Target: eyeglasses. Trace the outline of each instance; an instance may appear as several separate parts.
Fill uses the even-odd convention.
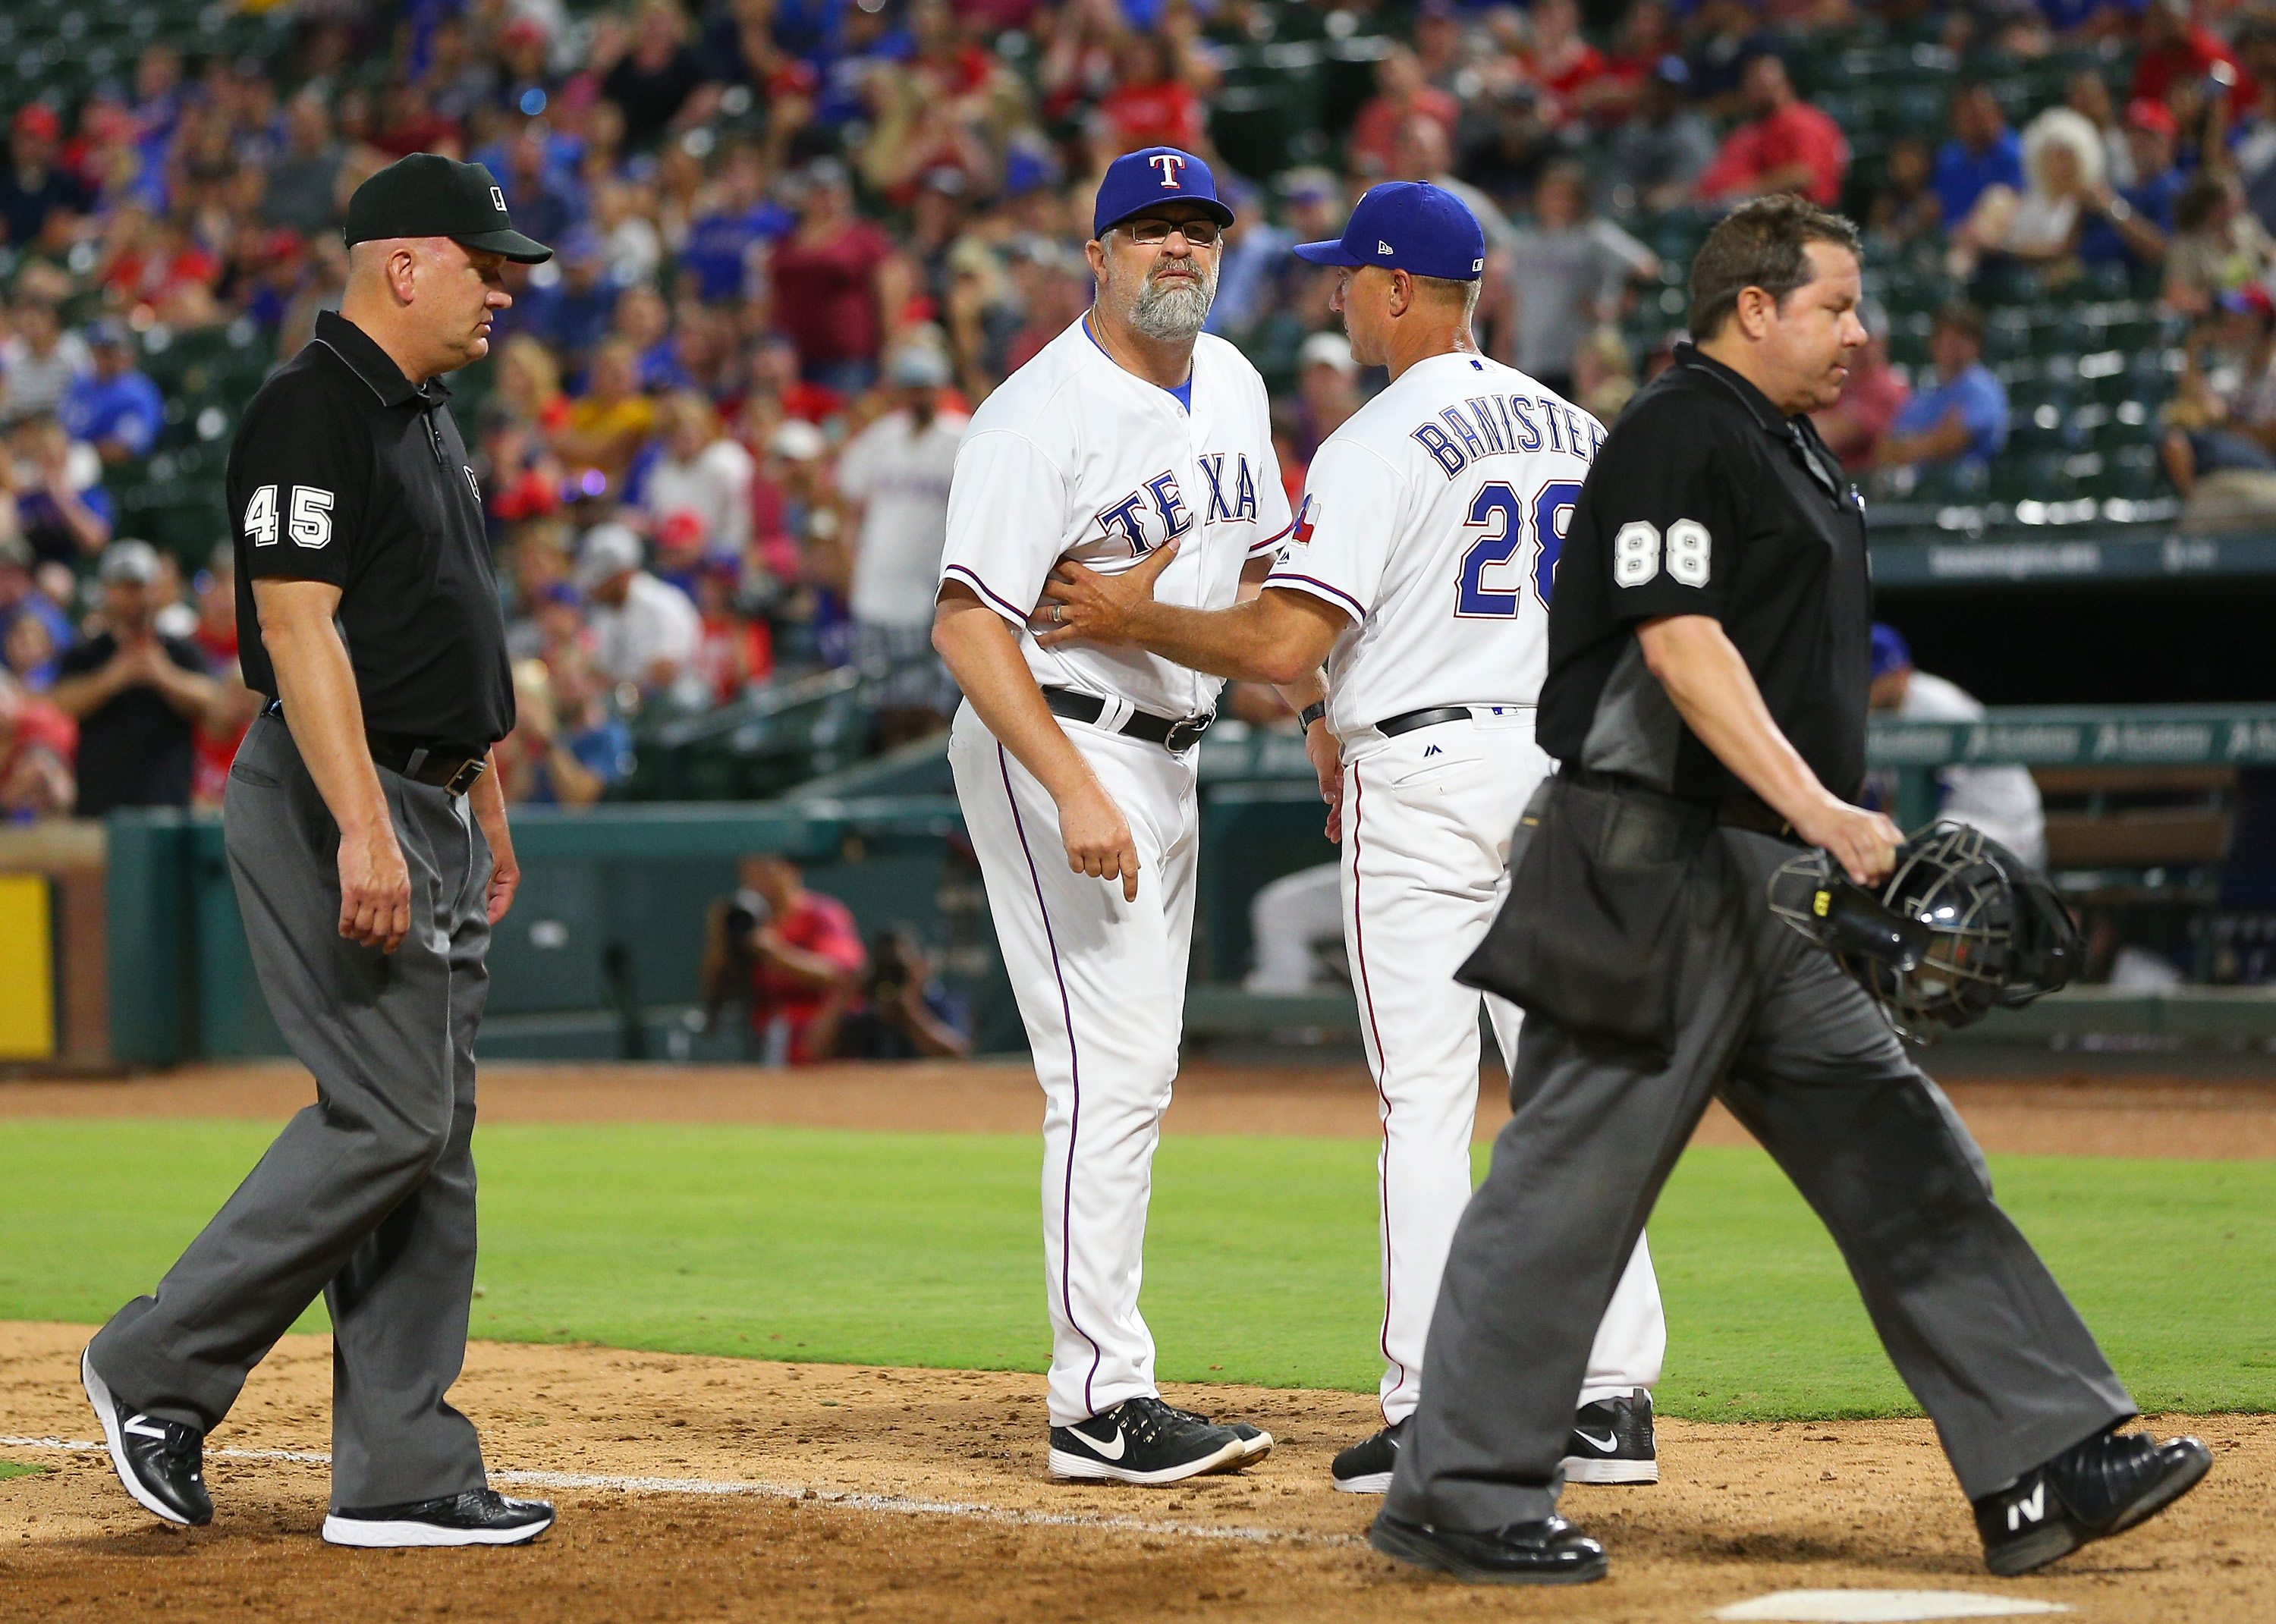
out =
[[[1217,247],[1221,239],[1221,228],[1216,222],[1203,219],[1173,222],[1154,218],[1145,218],[1128,222],[1125,228],[1134,241],[1142,246],[1159,247],[1165,244],[1172,231],[1181,234],[1190,247],[1202,248]]]

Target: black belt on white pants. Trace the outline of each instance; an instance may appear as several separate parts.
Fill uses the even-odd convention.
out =
[[[1174,754],[1181,754],[1196,743],[1215,720],[1215,713],[1200,713],[1175,720],[1134,709],[1115,732],[1163,746]],[[1047,686],[1042,689],[1048,709],[1059,717],[1094,725],[1107,712],[1108,702],[1096,696]]]
[[[1416,710],[1383,719],[1374,725],[1376,731],[1386,736],[1396,736],[1427,727],[1451,722],[1473,719],[1476,712],[1482,710],[1497,717],[1506,713],[1534,710],[1530,705],[1492,704],[1476,706],[1456,705]]]

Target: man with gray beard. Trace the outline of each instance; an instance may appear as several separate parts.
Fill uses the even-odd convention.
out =
[[[1223,228],[1233,218],[1200,158],[1160,147],[1118,158],[1100,186],[1089,250],[1096,303],[1001,385],[973,415],[952,476],[933,641],[967,697],[953,723],[950,753],[960,800],[1046,1102],[1043,1181],[1045,1275],[1055,1343],[1049,1382],[1049,1465],[1056,1476],[1157,1485],[1246,1467],[1271,1447],[1271,1436],[1246,1423],[1218,1424],[1161,1402],[1153,1341],[1137,1307],[1153,1150],[1177,1067],[1198,850],[1194,747],[1211,721],[1221,681],[1137,649],[1079,641],[1041,648],[1056,614],[1033,611],[1051,573],[1072,559],[1104,574],[1143,567],[1159,600],[1212,610],[1255,593],[1290,525],[1261,377],[1233,345],[1202,332],[1216,286]],[[1282,690],[1298,710],[1322,695],[1316,671]]]

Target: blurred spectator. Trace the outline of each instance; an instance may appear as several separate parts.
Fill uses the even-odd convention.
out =
[[[2124,141],[2127,181],[2114,189],[2107,184],[2089,193],[2085,201],[2091,217],[2079,239],[2079,258],[2087,265],[2120,264],[2134,270],[2162,264],[2175,223],[2175,207],[2185,183],[2174,162],[2174,120],[2164,104],[2143,101],[2130,104],[2126,111]]]
[[[1625,230],[1589,213],[1584,172],[1576,165],[1559,163],[1544,171],[1536,195],[1534,222],[1518,229],[1511,259],[1511,280],[1516,312],[1512,364],[1560,394],[1571,394],[1574,349],[1582,335],[1600,322],[1619,317],[1630,279],[1656,280],[1660,273],[1658,259]]]
[[[580,226],[557,239],[558,277],[542,282],[533,273],[526,313],[512,320],[515,328],[536,333],[573,368],[581,367],[590,351],[602,341],[608,330],[620,290],[608,278],[604,249],[596,233]]]
[[[514,728],[494,749],[501,791],[509,803],[587,806],[601,798],[603,780],[586,768],[565,742],[554,703],[550,674],[543,660],[527,658],[515,661],[512,668],[516,707]]]
[[[1813,421],[1828,447],[1841,459],[1845,470],[1862,475],[1874,466],[1882,440],[1889,435],[1911,391],[1890,363],[1887,343],[1890,323],[1885,309],[1870,303],[1858,313],[1869,336],[1866,343],[1848,362],[1849,375],[1836,405],[1813,414]]]
[[[675,515],[687,514],[694,520],[702,554],[740,561],[750,541],[755,460],[746,447],[725,434],[709,401],[698,393],[685,390],[664,399],[656,419],[662,433],[661,456],[647,471],[641,497],[654,535]]]
[[[137,368],[132,338],[122,324],[108,320],[93,330],[92,370],[71,381],[57,407],[58,421],[72,439],[90,444],[105,465],[139,459],[148,454],[163,423],[163,400],[155,383]]]
[[[2098,134],[2084,118],[2066,107],[2053,107],[2039,114],[2022,134],[2022,146],[2026,184],[2022,191],[1996,181],[1984,188],[1969,216],[1954,224],[1946,268],[1957,280],[1970,278],[1987,258],[2008,259],[2027,265],[2049,265],[2072,257],[2089,220],[2087,200],[2108,194],[2103,170],[2104,150]]]
[[[12,502],[0,508],[0,524],[8,533],[0,534],[0,636],[11,633],[19,620],[29,619],[42,628],[48,664],[75,640],[74,629],[64,606],[42,589],[33,576],[38,559],[28,541],[12,530],[15,517]],[[53,671],[34,678],[44,664],[37,659],[19,663],[11,653],[9,657],[10,668],[37,692],[44,692]]]
[[[2005,447],[2009,429],[2009,407],[2005,388],[1981,361],[1985,329],[1983,315],[1972,307],[1955,304],[1938,312],[1929,341],[1935,374],[1900,408],[1873,456],[1876,467],[1889,468],[1970,462],[1984,465]]]
[[[114,507],[101,481],[102,461],[91,445],[72,439],[52,415],[33,415],[19,420],[10,433],[4,466],[0,466],[0,481],[13,496],[18,526],[39,559],[77,568],[81,559],[100,552],[110,538]]]
[[[747,611],[742,600],[743,572],[739,563],[729,558],[709,559],[695,574],[694,596],[702,625],[702,637],[695,663],[698,678],[711,703],[730,704],[773,675],[774,661],[770,627],[764,618]]]
[[[717,102],[717,86],[707,86],[704,71],[690,44],[691,30],[687,15],[676,0],[641,0],[628,32],[622,22],[604,16],[592,40],[591,69],[600,76],[601,91],[622,110],[626,144],[635,149],[647,148],[668,128],[698,123]]]
[[[830,1047],[816,1044],[817,1034],[834,1044],[838,1020],[858,998],[867,959],[854,918],[842,901],[806,888],[799,866],[780,855],[748,855],[738,861],[739,891],[713,903],[708,916],[700,977],[706,1013],[715,1025],[723,1005],[739,999],[747,1004],[748,1030],[763,1063],[772,1066],[809,1064],[830,1059]]]
[[[2205,170],[2190,181],[2174,201],[2175,231],[2166,247],[2162,300],[2168,307],[2183,315],[2202,315],[2212,310],[2220,294],[2265,281],[2276,260],[2276,241],[2245,207],[2235,178],[2224,171]]]
[[[2174,396],[2164,407],[2160,452],[2162,463],[2184,502],[2183,523],[2193,530],[2240,522],[2264,522],[2276,509],[2276,307],[2265,288],[2255,285],[2218,296],[2216,313],[2200,326],[2185,352],[2188,361]]]
[[[1688,102],[1691,71],[1680,56],[1671,54],[1659,58],[1644,77],[1636,94],[1635,115],[1612,132],[1600,172],[1600,197],[1612,209],[1660,214],[1688,201],[1700,175],[1715,158],[1717,145],[1711,126]]]
[[[34,697],[11,676],[0,673],[0,816],[16,823],[65,816],[72,810],[75,790],[72,767],[78,732],[71,718],[49,702]]]
[[[1395,173],[1394,145],[1400,129],[1417,116],[1433,121],[1451,143],[1460,120],[1460,106],[1451,95],[1429,83],[1413,50],[1396,44],[1377,63],[1377,95],[1360,110],[1347,143],[1354,171],[1369,179],[1408,178]]]
[[[103,590],[101,632],[65,653],[50,698],[80,725],[76,816],[98,818],[117,807],[186,807],[192,802],[195,727],[217,717],[224,694],[194,643],[163,635],[154,628],[161,571],[157,552],[145,541],[116,542],[103,554],[99,573]]]
[[[11,122],[8,163],[0,172],[0,228],[4,228],[7,244],[21,251],[41,239],[54,215],[77,216],[86,213],[92,201],[81,181],[58,162],[61,128],[57,115],[43,102],[33,101],[18,109]]]
[[[854,213],[851,189],[842,164],[822,158],[807,167],[797,196],[799,225],[776,249],[772,262],[777,323],[795,342],[804,378],[840,392],[857,392],[873,382],[884,336],[886,270],[895,258],[892,242],[877,227]]]
[[[13,309],[13,332],[0,346],[0,420],[12,424],[33,415],[54,412],[74,381],[91,371],[94,360],[85,340],[63,328],[54,302],[45,298],[26,296],[18,298]]]
[[[266,223],[310,236],[335,224],[344,214],[343,178],[347,156],[345,147],[335,138],[330,112],[320,90],[311,86],[294,95],[285,106],[284,149],[266,164],[259,213]]]
[[[638,384],[639,354],[630,342],[613,338],[596,350],[583,394],[572,403],[564,423],[554,437],[556,447],[573,475],[588,468],[603,474],[608,492],[621,493],[633,459],[646,444],[656,423],[656,404]]]
[[[1702,200],[1712,201],[1785,192],[1795,192],[1828,209],[1837,204],[1850,156],[1847,140],[1831,118],[1795,96],[1783,59],[1765,50],[1747,62],[1743,81],[1747,107],[1754,117],[1727,134],[1712,163],[1698,177],[1697,190]]]
[[[2234,51],[2210,29],[2192,18],[2192,0],[2149,0],[2142,13],[2140,52],[2136,59],[2128,98],[2165,102],[2176,85],[2195,80],[2220,85],[2231,109],[2249,108],[2258,97],[2258,87],[2244,77]]]
[[[610,679],[644,701],[664,700],[689,710],[704,702],[694,665],[702,637],[700,617],[687,595],[643,569],[641,542],[632,530],[618,523],[603,523],[586,533],[579,554],[579,581],[588,599],[596,664]]]
[[[881,741],[889,747],[940,729],[954,709],[957,693],[930,642],[952,474],[968,416],[940,409],[940,393],[949,382],[947,365],[933,349],[912,343],[895,356],[889,380],[894,390],[894,407],[849,442],[839,459],[837,486],[846,506],[850,553],[832,584],[842,584],[853,625],[852,661],[876,682]]]
[[[36,614],[19,613],[4,621],[4,629],[0,629],[0,663],[4,663],[9,674],[30,694],[45,694],[51,687],[57,673],[61,649],[49,625]]]
[[[1118,81],[1100,103],[1099,114],[1108,132],[1111,156],[1158,144],[1192,150],[1204,144],[1201,100],[1181,72],[1169,41],[1160,33],[1139,30],[1127,35],[1118,55]],[[937,11],[946,11],[944,0],[931,0]]]
[[[2041,794],[2029,769],[2018,766],[1955,766],[1938,770],[1938,816],[1978,829],[2035,868],[2044,868],[2047,857]],[[1984,717],[1985,706],[1952,682],[1916,669],[1904,638],[1892,626],[1877,623],[1871,627],[1870,707],[1903,721],[1973,722]]]
[[[1979,82],[1963,85],[1954,95],[1950,116],[1954,136],[1937,154],[1932,188],[1942,220],[1955,224],[1967,220],[1986,191],[1995,186],[2020,194],[2026,187],[2022,140],[2013,131],[1989,86]]]
[[[1893,143],[1888,156],[1886,181],[1870,198],[1864,222],[1877,248],[1890,252],[1900,251],[1918,240],[1935,240],[1941,235],[1944,221],[1943,207],[1934,186],[1934,160],[1925,142],[1915,137],[1904,137]]]
[[[811,1042],[818,1055],[846,1060],[899,1061],[924,1059],[961,1059],[971,1051],[971,1041],[965,1029],[969,1018],[936,975],[914,932],[903,927],[878,932],[872,937],[859,1001],[839,1006],[833,1032],[828,1017],[816,1023]]]
[[[1606,84],[1610,71],[1605,57],[1581,33],[1581,12],[1575,0],[1536,0],[1529,13],[1533,38],[1521,60],[1527,77],[1551,97],[1551,123],[1572,123],[1588,111],[1592,100],[1612,87]]]
[[[1306,338],[1298,354],[1297,398],[1289,413],[1295,460],[1300,469],[1309,467],[1319,446],[1358,410],[1362,402],[1359,388],[1360,370],[1347,338],[1339,332],[1318,332]]]
[[[1633,358],[1618,326],[1605,322],[1591,329],[1574,351],[1572,400],[1606,427],[1617,419],[1638,387]]]
[[[234,543],[220,543],[193,583],[194,623],[186,638],[204,657],[220,692],[215,710],[198,724],[192,802],[196,805],[219,807],[239,745],[266,700],[241,679],[236,613]]]

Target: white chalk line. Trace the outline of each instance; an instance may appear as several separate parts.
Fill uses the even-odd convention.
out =
[[[759,1498],[813,1503],[891,1514],[948,1516],[1007,1525],[1096,1529],[1235,1543],[1347,1546],[1363,1544],[1358,1537],[1271,1529],[1244,1525],[1205,1525],[1096,1514],[1028,1511],[978,1503],[854,1491],[840,1491],[754,1480],[739,1481],[497,1469],[488,1474],[494,1484],[557,1490]],[[330,1466],[332,1458],[327,1453],[266,1449],[213,1448],[207,1454],[225,1459]],[[102,1441],[0,1436],[0,1447],[75,1453],[108,1453]]]

